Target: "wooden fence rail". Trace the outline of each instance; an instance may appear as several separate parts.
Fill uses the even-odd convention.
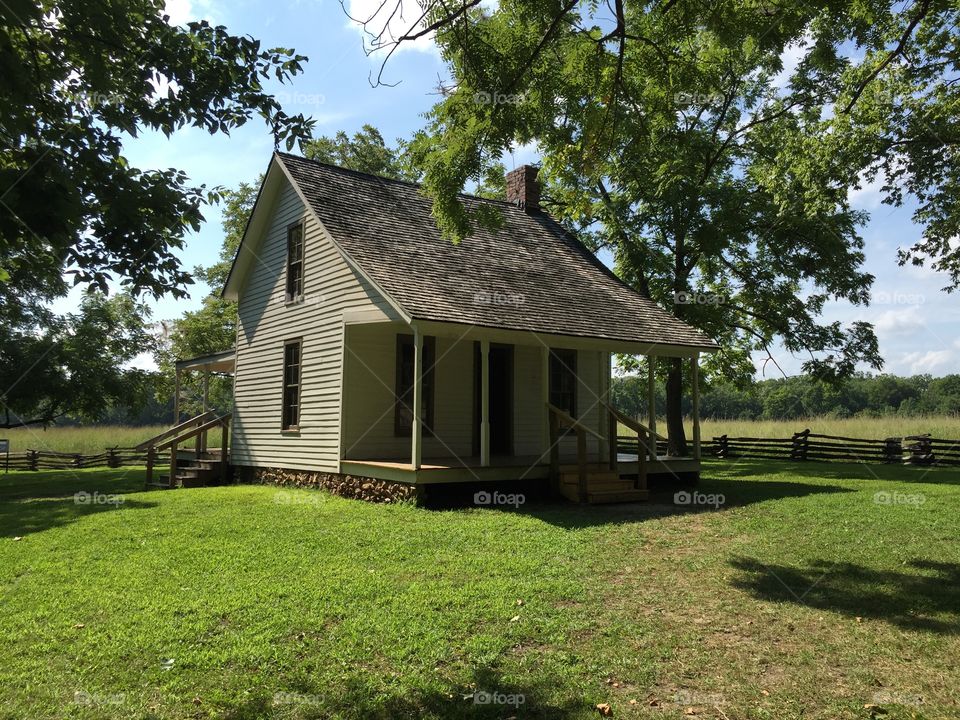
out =
[[[904,463],[908,464],[960,466],[960,440],[939,439],[924,435],[869,439],[818,434],[806,429],[788,438],[762,438],[718,436],[704,443],[705,454],[724,459],[745,458],[795,460],[844,461],[879,463]]]
[[[5,457],[0,457],[0,463],[10,470],[18,471],[23,470],[31,471],[61,469],[76,469],[98,467],[121,468],[119,467],[147,465],[147,452],[128,448],[106,448],[104,452],[86,455],[78,453],[64,453],[49,451],[41,451],[29,449],[21,453],[10,453],[8,463]]]

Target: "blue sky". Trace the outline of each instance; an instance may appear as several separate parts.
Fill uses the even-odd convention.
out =
[[[267,47],[291,47],[310,58],[303,73],[288,85],[274,88],[288,113],[301,112],[316,119],[316,134],[332,134],[341,129],[351,133],[367,122],[377,126],[389,141],[408,136],[423,124],[423,114],[435,103],[438,77],[445,77],[443,62],[427,40],[394,55],[386,69],[385,81],[400,83],[394,87],[371,87],[368,77],[380,68],[380,56],[366,57],[359,28],[352,27],[337,0],[273,2],[258,0],[168,0],[167,9],[173,23],[202,18],[227,26],[232,33],[254,35]],[[946,279],[926,269],[897,267],[895,250],[918,239],[920,229],[911,223],[911,207],[893,209],[880,203],[879,187],[868,186],[853,194],[854,205],[871,213],[871,221],[863,231],[867,246],[866,270],[875,275],[874,301],[869,308],[855,308],[840,302],[828,305],[826,319],[871,321],[876,327],[887,371],[900,374],[960,372],[960,314],[956,297],[940,292]],[[195,184],[234,186],[242,181],[253,182],[266,167],[274,144],[265,124],[253,121],[230,136],[214,136],[190,127],[170,137],[148,134],[126,144],[126,154],[131,163],[144,169],[174,167],[185,170]],[[207,222],[200,232],[190,235],[182,257],[187,267],[215,261],[221,242],[219,209],[213,206],[206,211]],[[171,319],[198,305],[207,288],[196,284],[190,300],[162,299],[154,304],[154,319]],[[801,361],[780,350],[774,356],[788,374],[798,373]],[[371,0],[349,0],[354,16],[366,16],[375,5]],[[507,166],[537,159],[527,150],[518,150]],[[76,298],[58,304],[60,310],[71,307]],[[779,374],[767,367],[766,377]]]

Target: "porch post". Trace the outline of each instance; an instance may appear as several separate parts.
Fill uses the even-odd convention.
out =
[[[210,371],[205,369],[202,382],[202,412],[205,413],[209,408],[209,387]],[[200,450],[205,453],[208,448],[208,435],[206,430],[201,435],[201,445]]]
[[[697,352],[691,359],[692,394],[693,434],[693,458],[700,461],[701,455],[701,439],[700,416],[699,371],[699,355]]]
[[[603,439],[598,441],[598,464],[602,463],[609,458],[610,439],[609,434],[609,424],[605,421],[608,412],[604,403],[609,402],[609,386],[608,381],[609,359],[606,351],[598,351],[598,396],[600,401],[597,406],[598,410],[598,433]]]
[[[647,394],[648,416],[648,426],[652,433],[656,433],[657,424],[656,401],[656,357],[652,355],[647,355],[648,369],[648,383]],[[650,437],[650,445],[653,450],[651,459],[655,459],[656,455],[656,436],[655,434]]]
[[[422,376],[423,354],[423,336],[418,326],[414,325],[414,357],[413,380],[413,415],[411,439],[411,464],[414,470],[420,469],[422,462]]]
[[[607,406],[601,406],[601,427],[607,436],[607,461],[610,471],[616,471],[618,463],[618,419]],[[612,407],[612,400],[610,396],[612,381],[612,353],[604,352],[602,360],[604,367],[604,401]]]
[[[551,447],[550,414],[547,408],[549,401],[549,363],[550,351],[548,346],[541,347],[541,369],[540,371],[541,383],[540,387],[542,420],[543,425],[542,430],[542,451],[541,462],[549,461]]]
[[[483,338],[480,342],[481,364],[481,410],[480,443],[481,466],[486,467],[490,465],[490,436],[489,413],[489,353],[490,345],[489,340]]]
[[[180,397],[181,393],[180,382],[180,369],[175,367],[175,392],[174,396],[173,419],[172,425],[175,426],[179,424],[180,420]]]

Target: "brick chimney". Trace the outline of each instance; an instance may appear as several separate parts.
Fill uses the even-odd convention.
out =
[[[538,168],[530,165],[524,165],[506,174],[505,178],[506,184],[506,200],[529,212],[540,210],[540,185],[537,180]]]

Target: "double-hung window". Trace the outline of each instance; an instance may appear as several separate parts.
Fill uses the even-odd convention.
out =
[[[577,417],[577,350],[561,349],[551,349],[549,360],[549,393],[550,403],[575,418]]]
[[[398,335],[397,343],[396,372],[395,433],[397,437],[410,436],[412,432],[413,414],[413,390],[415,351],[413,335]],[[422,384],[422,398],[421,419],[424,434],[432,434],[434,425],[434,383],[435,337],[423,337]]]
[[[282,429],[286,431],[295,431],[299,429],[300,417],[302,341],[298,340],[288,341],[284,346],[283,391],[282,400]]]
[[[287,233],[286,298],[286,302],[297,302],[303,299],[304,293],[304,233],[303,222],[288,226]]]

